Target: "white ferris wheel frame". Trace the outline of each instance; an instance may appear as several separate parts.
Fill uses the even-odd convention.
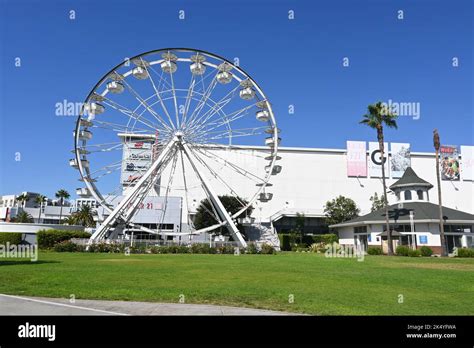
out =
[[[274,172],[275,163],[278,158],[279,132],[271,105],[260,87],[243,69],[222,57],[202,50],[189,48],[164,48],[143,53],[129,59],[129,61],[143,60],[148,56],[163,53],[195,53],[228,64],[233,71],[237,71],[241,76],[235,73],[231,75],[239,84],[245,80],[250,81],[252,89],[256,90],[255,99],[264,102],[269,115],[269,121],[273,143],[270,148],[270,160],[267,172],[261,183],[257,185],[256,192],[239,211],[231,215],[226,210],[205,175],[195,163],[198,162],[189,143],[182,139],[181,134],[178,129],[169,129],[170,132],[174,132],[171,140],[163,146],[163,150],[140,179],[126,194],[120,203],[113,209],[109,207],[106,201],[95,184],[89,166],[84,166],[83,161],[87,159],[87,153],[81,152],[82,147],[86,145],[86,140],[80,138],[81,130],[87,130],[88,126],[84,119],[85,111],[85,106],[98,97],[106,98],[109,91],[107,86],[102,93],[96,93],[117,69],[127,66],[125,62],[120,63],[103,76],[101,80],[96,84],[87,97],[76,122],[74,137],[74,149],[76,166],[87,189],[96,200],[109,214],[91,237],[91,241],[105,238],[111,227],[119,221],[133,226],[134,224],[126,220],[131,218],[139,201],[140,192],[144,190],[145,182],[155,182],[161,175],[157,170],[168,165],[167,157],[179,148],[184,153],[194,169],[217,212],[222,221],[209,227],[193,231],[188,234],[197,234],[214,230],[225,225],[239,246],[246,247],[246,243],[233,221],[250,207],[269,184],[270,179]],[[151,107],[146,102],[155,95],[143,99],[139,102],[146,108],[142,112],[149,111]],[[147,61],[150,66],[161,65],[166,59]],[[137,225],[140,230],[156,234],[170,234],[168,233],[158,233],[153,230]],[[202,64],[217,70],[218,65],[204,60]],[[124,80],[131,75],[134,67],[130,66],[129,70],[122,74]],[[176,62],[193,62],[190,58],[177,57]],[[159,101],[165,109],[161,95],[156,89],[152,80]],[[207,105],[217,113],[222,110],[215,111],[215,107],[219,108],[218,103],[214,102],[214,106]],[[176,106],[176,90],[173,84],[172,90]],[[200,100],[207,93],[204,89]],[[179,127],[178,114],[175,121]],[[140,105],[131,112],[137,111]],[[179,235],[187,235],[180,231]],[[211,149],[215,146],[209,145]],[[230,127],[229,123],[225,124]]]

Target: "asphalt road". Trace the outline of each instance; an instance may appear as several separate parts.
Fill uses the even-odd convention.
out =
[[[254,309],[223,306],[190,304],[180,304],[139,302],[117,301],[87,300],[81,300],[77,299],[72,303],[67,299],[32,297],[17,296],[0,294],[0,315],[111,315],[215,315],[220,316],[243,315],[292,315],[289,313]]]

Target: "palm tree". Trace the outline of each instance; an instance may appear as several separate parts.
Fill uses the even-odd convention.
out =
[[[364,124],[371,128],[376,129],[377,133],[377,137],[379,145],[379,149],[382,161],[382,176],[384,199],[386,230],[387,228],[388,251],[388,255],[393,255],[393,249],[389,219],[387,194],[385,174],[385,168],[384,161],[385,163],[384,135],[383,131],[384,125],[390,128],[398,128],[396,121],[398,116],[383,106],[381,102],[376,103],[368,106],[368,112],[370,113],[364,115],[362,120],[358,123]]]
[[[82,205],[80,209],[73,214],[73,218],[74,224],[81,225],[87,227],[95,227],[94,214],[92,208],[88,205]]]
[[[436,167],[437,182],[438,190],[439,219],[440,238],[441,242],[441,256],[447,256],[447,252],[445,244],[444,229],[444,222],[442,208],[441,186],[440,175],[439,160],[440,138],[437,129],[433,129],[433,144],[435,149]]]
[[[74,214],[71,215],[67,217],[66,217],[62,220],[63,224],[70,225],[76,225],[76,218]]]
[[[31,215],[25,211],[22,211],[18,213],[15,218],[12,219],[13,222],[20,223],[29,223],[33,222],[33,219]]]
[[[23,207],[25,203],[26,202],[30,199],[29,198],[28,194],[24,193],[22,194],[16,198],[17,202],[20,203],[21,207]]]
[[[38,224],[41,220],[41,216],[43,204],[46,201],[47,197],[43,195],[37,195],[35,199],[35,203],[40,205],[39,208]]]
[[[62,215],[62,211],[63,207],[64,199],[66,199],[70,198],[70,196],[69,192],[64,189],[60,189],[55,193],[56,198],[60,199],[61,208],[60,209],[60,214],[59,223],[61,224]]]

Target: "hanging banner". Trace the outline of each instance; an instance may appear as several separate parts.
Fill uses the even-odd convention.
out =
[[[440,158],[441,176],[442,180],[460,181],[459,151],[457,146],[447,145],[440,145]]]
[[[462,168],[461,175],[463,179],[463,180],[467,180],[474,181],[474,146],[461,146],[461,160]]]
[[[364,141],[347,141],[347,176],[352,177],[367,177],[367,165],[366,142]]]
[[[378,142],[369,142],[369,152],[368,167],[369,177],[382,177],[382,160],[381,155],[379,150],[379,146]],[[386,179],[389,177],[389,169],[387,157],[388,151],[388,143],[384,143],[384,149],[385,155],[383,160]]]
[[[406,169],[411,166],[410,148],[410,144],[406,143],[391,143],[391,152],[390,169],[392,178],[401,178]]]

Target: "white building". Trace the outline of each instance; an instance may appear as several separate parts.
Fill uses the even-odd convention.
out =
[[[325,203],[340,195],[353,199],[360,209],[361,216],[371,211],[370,197],[376,193],[380,196],[383,191],[381,176],[370,170],[365,177],[348,176],[348,150],[344,149],[299,148],[281,147],[278,153],[281,158],[277,163],[283,167],[279,174],[272,176],[271,185],[266,191],[273,193],[273,198],[267,202],[256,202],[253,216],[256,222],[268,223],[272,222],[279,232],[285,232],[293,227],[295,213],[304,213],[307,218],[306,232],[322,233],[328,230],[323,221]],[[458,181],[441,181],[444,206],[472,214],[474,210],[474,188],[472,179],[467,176],[467,169]],[[223,149],[212,149],[214,153],[251,172],[259,172],[267,163],[263,158],[268,156],[269,149],[264,147],[247,147],[241,146],[237,152]],[[430,182],[436,182],[435,153],[411,152],[409,157],[411,166],[419,176]],[[241,176],[225,170],[222,164],[213,164],[210,160],[209,165],[224,175],[229,186],[233,187],[242,198],[249,199],[255,193],[256,187],[243,181]],[[195,210],[203,198],[202,190],[188,190],[189,210]],[[396,178],[393,171],[387,170],[387,186],[391,185],[399,179],[403,171]],[[218,194],[228,193],[228,189],[223,184],[215,183]],[[364,150],[366,166],[371,164],[372,152]],[[437,202],[437,189],[430,192],[430,202]],[[183,197],[183,190],[170,191],[170,195]],[[189,175],[188,187],[192,187],[199,184]],[[461,169],[470,164],[460,156]],[[162,176],[162,183],[165,183],[169,175],[169,170]],[[389,191],[389,200],[393,200],[395,194]],[[173,179],[179,182],[180,177]],[[389,154],[389,162],[393,156]],[[186,203],[182,208],[186,211]],[[188,174],[192,169],[186,169]]]

